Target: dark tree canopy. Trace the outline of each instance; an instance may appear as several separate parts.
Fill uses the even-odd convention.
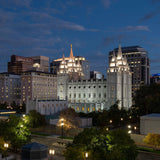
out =
[[[137,155],[136,145],[134,143],[132,139],[131,141],[130,135],[124,130],[119,129],[108,132],[106,130],[100,129],[93,128],[89,129],[86,129],[75,137],[73,143],[68,145],[64,153],[64,155],[66,159],[67,160],[75,159],[82,160],[84,159],[85,152],[88,152],[89,154],[88,160],[100,160],[104,159],[111,160],[135,160],[135,159]]]
[[[137,110],[139,116],[152,113],[160,113],[160,84],[153,84],[146,86],[148,85],[142,86],[138,91],[137,89],[136,96],[134,97],[135,103],[135,110]]]

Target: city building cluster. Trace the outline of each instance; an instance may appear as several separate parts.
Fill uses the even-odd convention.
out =
[[[74,56],[71,44],[70,54],[69,57],[65,57],[63,53],[63,58],[56,59],[49,64],[49,58],[44,56],[25,57],[14,55],[11,56],[11,60],[8,64],[8,72],[0,73],[0,103],[8,102],[9,104],[14,101],[18,104],[26,103],[28,113],[32,109],[36,109],[42,114],[47,114],[47,115],[56,113],[66,107],[72,107],[78,112],[85,112],[100,111],[105,109],[109,109],[109,107],[119,101],[119,108],[123,107],[127,109],[132,106],[132,98],[135,94],[135,92],[142,85],[150,83],[150,67],[148,53],[142,48],[138,46],[124,47],[120,46],[112,51],[109,52],[109,66],[106,72],[107,78],[105,79],[103,75],[98,71],[90,71],[90,65],[88,60],[81,56]]]

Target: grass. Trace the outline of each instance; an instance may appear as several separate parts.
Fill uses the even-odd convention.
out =
[[[151,148],[146,148],[138,147],[138,150],[143,151],[155,153],[159,153],[160,155],[160,150],[155,150]]]
[[[35,132],[31,132],[32,135],[36,135],[45,136],[50,136],[48,134],[44,133]]]
[[[63,136],[63,139],[71,140],[75,139],[72,137],[67,137]],[[61,135],[60,137],[57,137],[61,139],[62,139]]]

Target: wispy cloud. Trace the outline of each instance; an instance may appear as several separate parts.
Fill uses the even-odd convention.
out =
[[[135,31],[150,31],[149,27],[148,26],[144,26],[140,25],[138,26],[128,26],[124,28],[123,28],[120,30],[130,32]]]
[[[141,18],[138,20],[141,22],[143,22],[151,19],[157,15],[160,14],[160,8],[158,8],[152,12],[149,13],[145,15]]]
[[[111,1],[109,0],[102,0],[103,5],[105,8],[109,8],[111,4]]]
[[[28,7],[26,8],[30,7],[30,5],[32,1],[33,0],[0,0],[0,6],[3,7],[7,8],[22,7]]]
[[[103,41],[103,45],[106,46],[110,46],[110,44],[120,42],[118,41],[123,41],[125,38],[125,40],[129,38],[128,37],[126,34],[117,34],[119,35],[109,36],[105,37]]]

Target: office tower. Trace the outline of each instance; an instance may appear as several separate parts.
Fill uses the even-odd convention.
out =
[[[32,58],[34,63],[33,67],[37,68],[38,71],[47,72],[49,72],[49,57],[43,56],[33,56],[29,58]]]
[[[25,57],[14,55],[12,55],[11,58],[11,62],[8,62],[8,72],[11,73],[17,74],[21,74],[21,73],[31,69],[33,66],[33,59],[31,58]]]
[[[139,46],[131,46],[127,47],[122,47],[122,53],[123,57],[126,57],[127,59],[128,64],[130,68],[132,75],[132,98],[135,94],[137,89],[138,90],[139,89],[141,85],[146,85],[150,84],[150,65],[148,56],[148,52],[146,50]],[[113,56],[113,54],[117,55],[118,51],[118,48],[114,49],[114,50],[109,52],[109,61],[110,63]]]

